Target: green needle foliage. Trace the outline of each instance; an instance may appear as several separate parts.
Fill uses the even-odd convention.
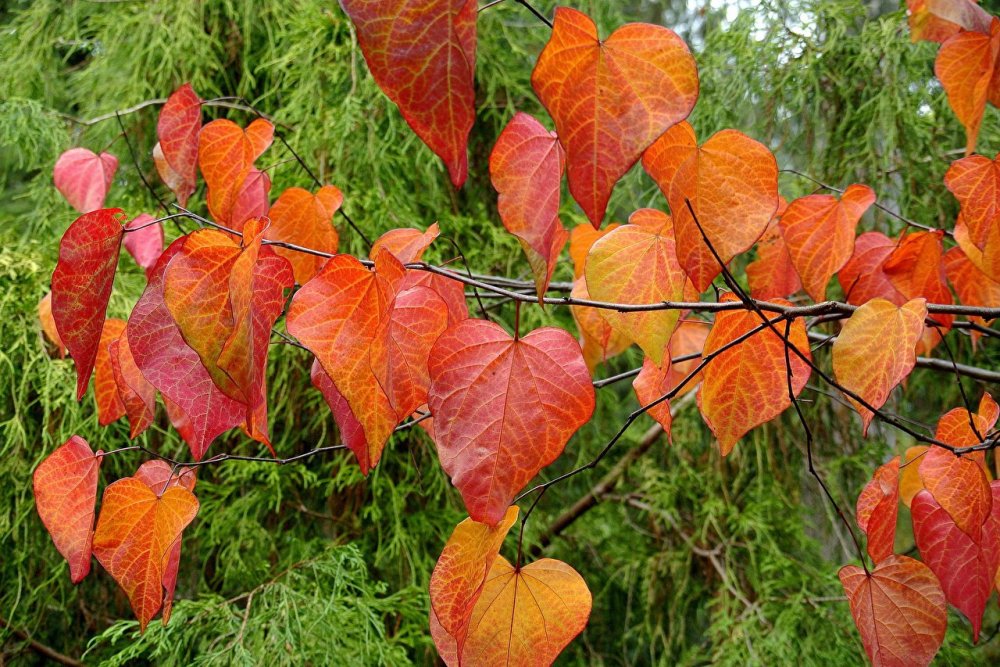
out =
[[[203,98],[241,97],[276,120],[279,130],[321,180],[345,190],[347,211],[371,239],[392,228],[440,223],[474,271],[527,279],[531,273],[515,239],[500,226],[486,167],[493,141],[516,109],[545,117],[530,88],[530,70],[550,31],[516,2],[505,2],[480,14],[477,83],[478,120],[470,142],[471,180],[461,192],[453,192],[441,163],[419,142],[369,76],[350,23],[332,0],[161,0],[155,3],[12,0],[0,12],[0,376],[0,664],[47,665],[46,648],[94,665],[374,665],[433,664],[437,658],[427,630],[429,574],[451,529],[464,515],[460,499],[439,467],[433,445],[417,428],[396,436],[367,480],[343,451],[293,466],[232,462],[202,468],[197,483],[202,512],[185,534],[177,601],[167,627],[155,620],[141,637],[124,596],[99,568],[75,588],[34,511],[30,474],[41,459],[75,432],[106,451],[127,445],[127,425],[99,428],[91,396],[76,404],[72,361],[53,358],[40,333],[34,306],[47,291],[60,236],[75,216],[51,184],[51,169],[59,152],[76,145],[113,151],[122,161],[108,201],[134,215],[158,210],[128,154],[123,128],[152,187],[167,198],[149,158],[155,139],[156,106],[90,125],[78,122],[166,95],[188,80]],[[865,659],[835,572],[857,556],[847,531],[807,470],[804,436],[794,414],[753,432],[724,461],[692,407],[677,416],[672,445],[663,439],[628,469],[615,490],[555,539],[545,554],[571,562],[595,593],[590,625],[559,660],[565,665],[851,665]],[[869,183],[885,206],[923,224],[950,227],[958,208],[942,185],[942,174],[964,145],[964,135],[932,73],[933,44],[911,44],[904,14],[893,3],[822,0],[714,2],[577,0],[567,3],[593,15],[605,35],[624,22],[643,20],[671,26],[689,42],[699,62],[703,90],[692,120],[701,138],[729,126],[769,144],[783,166],[833,185]],[[805,414],[814,431],[817,467],[846,513],[874,466],[913,443],[887,429],[862,440],[856,415],[833,398],[806,390]],[[308,382],[308,356],[292,346],[274,346],[268,377],[275,449],[284,456],[339,442],[329,411]],[[542,477],[549,478],[592,459],[637,403],[625,381],[599,391],[597,414]],[[551,489],[528,524],[524,543],[529,546],[637,442],[651,421],[643,417],[596,470]],[[890,409],[928,423],[961,401],[955,384],[920,370]],[[955,615],[937,664],[990,664],[1000,653],[992,632],[1000,616],[991,602],[980,647],[972,648],[967,623]],[[640,206],[665,206],[655,186],[637,168],[617,187],[609,209],[619,221]],[[312,183],[278,141],[262,159],[274,182],[272,193]],[[143,272],[124,258],[109,315],[124,317],[144,286]],[[162,414],[140,442],[170,456],[187,456]],[[521,330],[552,324],[574,329],[566,309],[523,307]],[[104,460],[105,479],[131,474],[143,459],[131,451]],[[956,342],[959,360],[1000,367],[996,345],[975,354],[964,340]],[[788,199],[814,191],[816,184],[793,174],[781,175],[782,192]],[[987,110],[979,146],[1000,148],[998,113]],[[230,434],[213,445],[213,452],[260,453],[243,438]],[[862,223],[892,234],[902,230],[901,221],[876,210]],[[634,350],[601,369],[606,376],[635,367],[642,360]],[[341,229],[341,250],[363,256],[366,246],[347,226]],[[243,111],[206,106],[206,116],[250,120]],[[586,220],[567,196],[562,219],[569,226]],[[439,241],[430,260],[455,260],[454,248]],[[490,312],[510,324],[514,309],[504,304]],[[549,15],[555,3],[541,0],[534,5]],[[572,278],[566,261],[554,279]]]

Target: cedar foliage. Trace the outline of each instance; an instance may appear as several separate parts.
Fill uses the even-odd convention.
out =
[[[476,126],[471,140],[471,182],[454,194],[439,162],[416,138],[370,79],[347,19],[330,0],[103,3],[21,0],[0,9],[0,394],[0,630],[0,664],[44,664],[25,636],[90,664],[433,664],[436,655],[426,630],[428,574],[452,526],[464,516],[460,500],[439,469],[431,443],[415,430],[392,439],[383,464],[366,481],[346,455],[311,460],[308,467],[233,463],[205,468],[198,484],[203,518],[188,530],[173,621],[139,636],[124,598],[108,576],[96,576],[73,588],[34,511],[28,479],[41,457],[75,432],[108,450],[127,441],[124,423],[99,431],[92,400],[72,401],[72,362],[49,359],[33,313],[55,261],[55,240],[75,216],[51,186],[51,166],[70,145],[109,146],[122,160],[114,195],[126,210],[154,212],[155,203],[143,187],[115,119],[87,127],[71,122],[165,95],[187,80],[204,96],[242,96],[277,119],[287,139],[321,178],[345,189],[347,210],[371,238],[392,227],[441,223],[474,270],[524,278],[530,274],[516,243],[500,226],[485,166],[493,140],[515,110],[540,111],[528,82],[531,62],[548,37],[547,29],[514,2],[481,14]],[[838,564],[853,557],[849,541],[806,470],[798,426],[787,418],[754,431],[736,453],[721,461],[700,421],[689,410],[677,417],[673,446],[659,443],[631,468],[614,493],[554,542],[549,555],[568,557],[594,587],[595,608],[588,628],[561,659],[561,664],[856,664],[864,657],[835,575]],[[941,177],[965,139],[931,73],[933,44],[910,44],[903,12],[876,2],[791,0],[698,7],[671,0],[581,1],[569,3],[592,14],[605,34],[627,20],[646,20],[671,26],[690,43],[702,74],[702,93],[692,121],[701,137],[730,125],[772,146],[782,167],[792,167],[830,184],[870,183],[885,204],[922,223],[945,227],[958,210]],[[873,466],[911,443],[887,430],[863,440],[849,410],[823,405],[812,414],[822,471],[842,506],[850,507]],[[276,449],[286,455],[336,440],[332,420],[318,393],[308,387],[306,354],[279,345],[269,379]],[[599,392],[597,414],[552,471],[553,475],[592,458],[636,400],[623,382]],[[917,370],[897,411],[928,421],[961,401],[956,388]],[[989,633],[1000,617],[992,605],[979,649],[952,623],[939,664],[986,663],[999,652]],[[614,463],[552,490],[529,525],[528,543]],[[148,178],[158,184],[148,156],[155,139],[155,109],[151,108],[120,118]],[[636,170],[617,188],[609,210],[622,219],[636,207],[657,205],[657,188]],[[270,153],[274,191],[311,182],[278,143]],[[108,315],[122,316],[141,291],[145,278],[130,264],[121,277]],[[161,424],[142,437],[163,452],[181,453],[184,445]],[[525,308],[525,326],[570,322],[567,312]],[[1000,146],[998,114],[991,109],[983,122],[981,146]],[[106,461],[111,476],[129,475],[139,460],[121,456]],[[785,173],[782,190],[799,196],[813,190],[810,182]],[[635,351],[612,362],[609,375],[638,365]],[[342,249],[363,252],[359,236],[342,228]],[[231,435],[215,445],[216,451],[252,449]],[[899,222],[876,211],[876,228],[898,233]],[[565,197],[564,220],[579,224],[584,215]],[[638,427],[619,446],[622,454],[642,436]],[[442,242],[433,261],[450,260],[453,252]],[[206,108],[209,117],[240,112]],[[980,351],[977,365],[998,364]],[[837,419],[820,425],[824,411]],[[816,403],[837,403],[814,393]]]

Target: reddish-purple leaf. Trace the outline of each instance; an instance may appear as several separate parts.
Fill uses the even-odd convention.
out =
[[[897,519],[897,508],[899,501],[899,486],[898,481],[900,461],[898,455],[876,470],[871,481],[865,487],[857,499],[856,512],[858,525],[868,538],[867,549],[873,561],[878,564],[893,554]]]
[[[81,213],[87,213],[102,208],[118,167],[118,158],[105,152],[99,156],[85,148],[72,148],[61,154],[54,167],[53,178],[56,187],[74,209]]]
[[[164,245],[164,236],[161,224],[149,224],[156,218],[146,213],[139,215],[127,224],[123,244],[126,249],[140,267],[144,269],[148,275],[152,268],[163,251]]]
[[[173,191],[181,206],[186,206],[188,199],[195,189],[197,174],[198,144],[198,135],[201,129],[201,100],[189,83],[185,83],[171,94],[160,113],[157,126],[158,150],[165,164],[161,166],[154,148],[154,160],[162,178]]]

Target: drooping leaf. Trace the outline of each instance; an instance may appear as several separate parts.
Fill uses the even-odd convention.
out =
[[[991,86],[996,68],[997,57],[1000,52],[1000,21],[994,19],[987,34],[970,31],[955,34],[942,44],[935,61],[935,73],[947,95],[949,103],[956,116],[965,128],[967,137],[966,148],[967,155],[974,151],[987,101],[997,99],[1000,92]]]
[[[257,156],[268,146],[273,135],[273,124],[263,119],[256,120],[245,130],[227,119],[219,119],[209,123],[202,128],[198,136],[198,162],[207,186],[206,201],[212,217],[221,224],[228,224],[238,196]]]
[[[164,236],[162,226],[158,224],[150,224],[155,218],[148,214],[144,213],[137,216],[127,224],[123,242],[125,248],[133,258],[138,266],[144,269],[148,274],[163,251],[164,245]]]
[[[802,289],[803,285],[793,263],[778,223],[778,215],[776,214],[757,243],[757,259],[747,265],[746,272],[751,294],[754,298],[762,299],[785,298]]]
[[[444,161],[455,187],[462,187],[467,177],[467,138],[475,119],[474,77],[476,57],[477,0],[429,0],[417,3],[406,0],[341,0],[341,5],[354,24],[362,52],[375,81],[386,95],[398,106],[403,117],[421,140]]]
[[[119,319],[107,319],[104,325],[98,347],[95,365],[94,392],[98,415],[98,421],[101,426],[105,426],[116,421],[125,415],[125,407],[120,397],[112,365],[110,346],[120,337],[126,326],[125,322]]]
[[[1000,183],[1000,164],[983,156],[975,155],[953,162],[945,176],[945,184],[958,200],[961,206],[961,212],[954,228],[955,239],[972,262],[992,280],[1000,282]]]
[[[919,464],[919,474],[925,488],[931,493],[935,500],[952,518],[959,529],[978,541],[981,528],[992,511],[992,498],[989,480],[982,464],[973,456],[957,456],[943,447],[932,446]],[[978,414],[971,414],[963,408],[955,408],[944,415],[938,422],[935,438],[956,448],[980,444],[980,437],[984,437],[996,422],[1000,409],[987,392],[982,398]],[[976,432],[972,428],[972,422],[976,423]]]
[[[993,280],[985,274],[969,260],[964,251],[958,247],[954,247],[944,253],[943,260],[946,276],[954,288],[959,300],[963,305],[991,307],[996,308],[1000,307],[1000,283]],[[992,320],[987,320],[977,315],[968,316],[969,321],[988,327]],[[974,330],[969,333],[974,347],[983,334]]]
[[[575,226],[570,233],[569,240],[569,254],[574,266],[574,280],[584,275],[586,259],[594,243],[604,236],[620,226],[618,223],[611,223],[600,229],[595,229],[592,225],[582,224]]]
[[[45,337],[49,340],[59,353],[60,358],[64,358],[66,353],[66,349],[58,333],[52,313],[52,295],[49,291],[38,303],[37,310],[40,325]]]
[[[347,446],[361,461],[361,455],[367,455],[367,443],[363,427],[354,415],[347,401],[324,370],[318,358],[314,358],[310,373],[311,381],[314,387],[320,391],[333,415],[340,434],[341,442]]]
[[[881,562],[870,575],[857,566],[849,565],[840,569],[839,576],[849,602],[852,615],[860,633],[866,653],[875,667],[908,667],[914,665],[929,665],[943,641],[947,623],[947,609],[940,583],[931,570],[924,564],[906,556],[894,555]]]
[[[442,629],[456,641],[456,651],[460,653],[464,645],[469,623],[478,599],[505,537],[518,516],[518,506],[510,506],[499,524],[490,526],[467,519],[458,524],[449,538],[433,570],[429,585],[431,605],[435,616]]]
[[[103,456],[101,450],[95,455],[87,442],[75,434],[40,463],[33,473],[33,489],[36,508],[58,551],[68,561],[72,583],[79,583],[89,573],[91,564],[91,549],[99,469]]]
[[[573,305],[571,311],[580,334],[580,341],[583,355],[588,368],[592,374],[599,363],[603,363],[628,349],[632,343],[629,337],[614,328],[607,322],[600,309],[585,306]],[[585,276],[581,275],[575,281],[570,294],[573,299],[591,300]]]
[[[778,416],[791,405],[788,389],[784,336],[785,323],[774,324],[782,338],[767,328],[754,334],[743,342],[720,353],[704,368],[702,383],[697,396],[703,418],[718,440],[723,457],[731,452],[734,445],[749,430]],[[737,338],[763,325],[756,313],[744,310],[720,311],[705,342],[704,355],[711,354]],[[811,367],[790,350],[788,359],[792,374],[792,388],[795,396],[802,392],[811,373]],[[800,318],[791,325],[788,341],[807,358],[811,358],[804,322]],[[722,301],[736,301],[734,294],[724,294]],[[775,299],[775,303],[789,305],[786,301]]]
[[[105,152],[98,155],[85,148],[73,148],[62,153],[56,162],[53,173],[54,184],[70,205],[79,212],[85,214],[102,208],[118,167],[118,159],[112,154]]]
[[[688,116],[698,96],[698,78],[696,64],[683,41],[672,31],[664,27],[640,23],[622,25],[606,39],[599,39],[595,23],[586,15],[571,8],[557,7],[550,40],[540,55],[532,75],[532,86],[554,121],[559,139],[566,151],[569,189],[596,229],[601,225],[614,184],[639,160],[643,151],[668,129]]]
[[[118,393],[130,423],[130,438],[135,438],[150,426],[155,416],[155,405],[156,389],[143,376],[134,359],[128,340],[128,331],[126,327],[118,338],[109,347],[110,358]]]
[[[172,258],[182,249],[186,239],[182,237],[170,245],[157,262],[148,278],[146,289],[129,316],[127,336],[133,356],[143,376],[162,393],[172,422],[188,444],[195,460],[201,459],[214,439],[220,434],[240,424],[245,419],[246,407],[217,388],[195,351],[186,344],[164,300],[163,293],[163,275]]]
[[[677,242],[677,258],[699,293],[707,289],[722,269],[703,239],[703,233],[723,262],[727,263],[738,254],[748,250],[761,236],[778,209],[777,164],[773,155],[764,145],[735,130],[724,130],[715,134],[700,147],[685,150],[687,157],[678,165],[669,182],[656,181],[668,200],[672,214]],[[694,210],[697,220],[692,215],[688,202]]]
[[[900,294],[908,300],[923,297],[928,303],[949,304],[954,301],[946,282],[943,261],[942,231],[914,233],[904,236],[897,247],[883,264],[883,270]],[[934,313],[928,316],[937,326],[926,325],[917,349],[918,354],[929,352],[940,342],[942,336],[949,331],[954,319],[953,315]]]
[[[979,0],[907,0],[908,18],[912,41],[926,40],[942,43],[952,36],[964,30],[968,30],[988,33],[991,16],[975,4]]]
[[[547,130],[534,117],[518,111],[501,133],[490,156],[490,172],[492,184],[498,193],[498,211],[505,228],[519,239],[533,272],[539,300],[547,290],[557,260],[568,237],[568,233],[559,219],[561,180],[565,165],[565,155],[555,134]]]
[[[161,110],[157,124],[158,150],[154,148],[154,162],[161,177],[174,193],[180,205],[185,206],[196,185],[198,160],[198,136],[201,129],[201,100],[190,85],[185,83],[172,93]],[[160,158],[156,158],[159,151]]]
[[[52,314],[59,334],[74,360],[77,373],[77,400],[81,399],[86,390],[94,366],[116,269],[123,232],[123,212],[119,209],[101,209],[80,216],[68,228],[60,243],[59,258],[52,277]]]
[[[161,492],[153,491],[146,482],[136,477],[119,479],[105,489],[93,541],[93,554],[126,593],[143,631],[163,605],[165,594],[163,581],[173,545],[179,541],[183,530],[194,520],[199,508],[198,501],[188,489],[180,485],[170,487]]]
[[[590,295],[594,300],[628,304],[654,304],[664,301],[681,301],[685,296],[686,276],[677,260],[673,226],[668,215],[652,209],[640,209],[630,216],[629,224],[620,227],[602,237],[592,246],[586,262],[585,274]],[[661,362],[666,344],[678,321],[679,310],[655,310],[624,313],[607,309],[600,314],[614,329],[638,344],[655,363]]]
[[[470,619],[468,632],[459,660],[448,663],[449,667],[456,667],[460,664],[475,667],[493,665],[537,665],[544,667],[552,664],[561,652],[586,626],[592,606],[592,597],[582,577],[572,568],[563,562],[551,559],[541,559],[517,569],[501,556],[494,561]],[[443,657],[450,655],[447,647],[441,652]]]
[[[287,188],[270,208],[271,225],[264,236],[269,240],[281,241],[332,254],[337,252],[339,236],[332,223],[332,218],[343,203],[343,194],[336,186],[328,185],[319,189],[315,195],[302,188]],[[302,286],[318,273],[326,258],[303,253],[275,246],[274,251],[291,262],[295,281]]]
[[[845,323],[833,346],[833,370],[838,383],[862,397],[872,407],[881,408],[894,388],[910,374],[916,363],[915,349],[924,329],[924,320],[927,314],[925,299],[915,299],[899,307],[882,298],[876,298],[859,307]],[[872,412],[849,396],[849,400],[862,417],[863,430],[866,434],[874,415]]]
[[[856,508],[857,523],[867,537],[867,551],[876,565],[893,555],[897,520],[897,508],[899,501],[899,486],[898,481],[900,460],[898,456],[878,468],[869,482],[864,488],[858,498]]]
[[[994,587],[996,573],[1000,563],[1000,522],[991,518],[985,522],[976,540],[960,529],[929,491],[923,490],[916,495],[911,504],[914,538],[922,559],[940,580],[946,599],[966,616],[972,624],[974,642],[978,641],[984,610]],[[1000,483],[994,483],[993,497],[1000,503]]]
[[[919,467],[924,457],[931,447],[926,445],[907,447],[900,467],[899,488],[900,498],[908,508],[911,504],[912,500],[918,492],[925,488],[924,483],[919,473]],[[991,475],[983,451],[968,453],[965,457],[979,464],[988,479]]]
[[[470,319],[448,328],[435,342],[429,357],[430,386],[428,404],[434,419],[435,443],[443,467],[461,493],[472,520],[493,525],[499,522],[516,494],[545,466],[558,458],[572,434],[590,418],[595,406],[594,390],[578,344],[566,331],[549,327],[538,329],[515,340],[496,323]]]
[[[833,195],[815,194],[797,199],[790,203],[780,222],[780,229],[793,265],[801,279],[807,293],[817,302],[825,300],[827,284],[832,276],[843,267],[853,254],[856,228],[861,217],[875,201],[875,194],[867,185],[851,184],[838,201]]]
[[[898,291],[884,271],[884,263],[897,246],[896,242],[879,232],[866,232],[856,237],[853,256],[836,275],[849,304],[860,306],[875,298],[882,298],[899,306],[908,300]]]
[[[252,167],[238,191],[229,215],[229,226],[238,232],[242,232],[246,221],[255,218],[267,217],[270,204],[269,197],[271,181],[267,173]]]

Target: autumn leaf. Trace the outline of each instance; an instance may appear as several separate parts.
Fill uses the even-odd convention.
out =
[[[852,257],[837,274],[839,281],[848,303],[860,306],[876,298],[882,298],[899,306],[908,301],[896,288],[884,270],[884,263],[897,247],[897,243],[880,232],[865,232],[856,238]]]
[[[347,401],[324,370],[318,358],[314,358],[310,373],[310,378],[314,387],[319,390],[333,415],[339,431],[341,442],[347,446],[359,459],[367,454],[367,442],[363,427],[354,415]]]
[[[838,383],[845,389],[852,391],[874,408],[881,408],[894,388],[910,374],[916,363],[915,348],[924,329],[924,320],[927,314],[925,299],[915,299],[899,307],[882,298],[876,298],[859,307],[845,323],[833,346],[833,370]],[[862,417],[863,431],[865,435],[875,414],[848,395],[850,402]]]
[[[196,185],[198,160],[198,136],[201,129],[201,100],[189,83],[185,83],[172,93],[160,112],[157,124],[158,145],[154,150],[154,162],[161,177],[174,193],[180,205],[185,206]]]
[[[475,119],[474,73],[475,69],[477,4],[475,0],[426,0],[419,2],[404,0],[341,0],[341,5],[354,24],[360,47],[375,81],[386,95],[398,106],[403,117],[421,140],[444,161],[454,187],[462,187],[467,177],[467,138]]]
[[[600,227],[614,185],[639,159],[643,151],[668,129],[688,116],[698,98],[698,77],[696,64],[683,41],[668,28],[642,23],[631,23],[620,27],[605,39],[599,39],[595,23],[586,15],[571,8],[557,7],[550,40],[540,55],[531,78],[534,90],[554,121],[559,139],[566,151],[569,189],[595,228]]]
[[[86,390],[96,359],[102,330],[116,270],[123,233],[123,212],[119,209],[102,209],[81,215],[68,228],[60,243],[59,258],[52,276],[52,315],[62,341],[74,359],[77,373],[77,400],[81,399]]]
[[[606,320],[600,309],[586,306],[572,305],[571,311],[579,333],[582,352],[589,371],[593,373],[598,365],[627,350],[633,344],[629,337],[613,328]],[[580,276],[575,280],[570,296],[576,300],[591,300],[585,276]]]
[[[563,562],[545,558],[516,569],[502,555],[494,561],[470,619],[468,632],[459,660],[448,662],[449,667],[460,665],[471,667],[495,665],[538,665],[544,667],[552,664],[561,652],[586,626],[592,606],[592,597],[582,577],[572,568]],[[439,652],[448,657],[447,649]]]
[[[161,492],[156,492],[144,481],[136,477],[119,479],[106,488],[102,500],[102,506],[93,540],[93,554],[124,590],[139,621],[140,630],[144,631],[149,622],[163,605],[165,595],[163,580],[172,547],[179,540],[184,529],[196,516],[200,505],[194,495],[184,486],[172,486]]]
[[[490,571],[505,537],[518,516],[519,510],[517,506],[511,506],[507,510],[501,522],[494,527],[467,519],[458,524],[449,538],[432,572],[429,587],[432,610],[442,629],[455,640],[457,652],[461,652],[464,645],[470,619]]]
[[[928,303],[949,304],[954,301],[946,282],[943,261],[942,230],[933,232],[918,232],[904,236],[898,246],[884,262],[883,270],[900,294],[908,300],[920,297],[925,298]],[[940,342],[943,335],[948,332],[954,319],[953,315],[934,313],[927,317],[937,323],[937,328],[927,324],[917,348],[917,354],[929,352]]]
[[[254,218],[261,218],[268,215],[269,207],[269,194],[271,186],[271,180],[267,173],[252,167],[238,191],[229,215],[229,226],[236,231],[242,233],[247,220]]]
[[[641,406],[645,406],[678,387],[699,364],[700,358],[678,361],[673,359],[702,353],[710,328],[710,323],[697,320],[682,320],[671,336],[662,364],[658,366],[647,356],[644,360],[640,371],[633,382],[633,389]],[[648,410],[648,414],[660,424],[670,440],[672,419],[669,401],[662,401]],[[683,385],[674,398],[678,398],[696,389],[701,381],[701,373],[698,373]]]
[[[91,569],[91,551],[99,469],[103,456],[101,450],[95,455],[87,442],[75,434],[40,463],[33,473],[33,491],[36,508],[57,549],[69,564],[71,579],[75,585],[83,580]]]
[[[967,138],[965,150],[967,155],[974,151],[987,101],[994,101],[1000,98],[1000,90],[996,90],[992,83],[995,73],[997,58],[1000,53],[1000,21],[993,19],[987,34],[970,31],[955,34],[942,44],[935,61],[935,73],[947,95],[949,103],[956,116],[965,128]]]
[[[183,237],[171,244],[159,259],[148,277],[146,289],[133,309],[128,321],[127,335],[131,352],[143,376],[163,394],[172,423],[183,425],[177,429],[188,444],[194,460],[201,460],[213,440],[220,434],[242,423],[246,415],[246,407],[218,389],[194,350],[187,345],[164,300],[163,291],[163,275],[172,258],[181,250],[187,238]]]
[[[164,236],[161,224],[152,224],[155,219],[151,215],[144,213],[137,216],[126,225],[123,243],[125,248],[139,266],[148,274],[163,251],[164,245]]]
[[[947,278],[954,288],[960,302],[964,305],[1000,308],[1000,283],[993,280],[972,263],[961,248],[953,247],[943,254],[943,264]],[[992,321],[971,314],[968,320],[987,328]],[[970,335],[974,347],[983,334],[979,331],[971,330]]]
[[[912,41],[926,40],[942,43],[952,36],[964,30],[972,30],[988,34],[991,16],[975,4],[978,0],[907,0],[908,18]]]
[[[815,194],[797,199],[790,203],[780,221],[780,230],[793,265],[801,278],[807,293],[817,302],[825,300],[827,284],[832,276],[843,267],[853,254],[856,228],[861,217],[875,201],[875,193],[866,185],[851,184],[844,192],[839,200],[828,194]]]
[[[102,208],[118,167],[118,159],[110,153],[102,152],[99,156],[85,148],[73,148],[62,153],[56,162],[53,173],[54,184],[70,205],[79,212],[85,214]]]
[[[66,349],[58,333],[52,313],[52,295],[49,291],[39,302],[37,308],[37,312],[41,329],[45,336],[57,350],[60,358],[64,358],[66,353]]]
[[[705,291],[721,270],[720,264],[704,241],[705,236],[723,262],[727,263],[735,256],[747,250],[760,238],[778,208],[777,164],[773,155],[764,145],[735,130],[724,130],[715,134],[700,147],[685,150],[687,156],[679,165],[669,182],[657,181],[660,188],[666,195],[672,214],[677,245],[677,258],[699,293]],[[688,201],[697,219],[693,217]]]
[[[791,405],[788,389],[785,342],[768,327],[749,337],[743,342],[718,354],[704,369],[697,399],[704,420],[719,441],[722,456],[728,455],[737,441],[751,429],[778,416]],[[704,356],[712,354],[732,341],[762,325],[760,318],[753,311],[734,310],[718,312],[704,347]],[[801,393],[811,373],[811,367],[790,350],[788,359],[792,375],[792,386],[795,396]],[[794,320],[789,333],[789,342],[807,358],[811,359],[808,339],[803,320]],[[727,292],[721,301],[738,301],[737,297]],[[784,337],[786,324],[780,322],[774,325]],[[775,304],[790,305],[787,301],[775,299]]]
[[[228,224],[238,196],[257,156],[268,146],[273,135],[273,125],[264,119],[256,119],[245,131],[233,122],[225,119],[219,119],[209,123],[202,128],[198,136],[198,162],[207,186],[206,200],[210,213],[215,220],[223,224]]]
[[[883,561],[869,574],[857,566],[849,565],[840,569],[839,576],[848,599],[852,616],[860,633],[866,653],[875,667],[908,667],[912,665],[929,665],[943,641],[947,623],[947,609],[940,583],[931,570],[924,564],[906,556],[894,555]]]
[[[531,266],[540,302],[548,288],[556,262],[568,237],[568,233],[559,219],[561,180],[565,165],[565,155],[555,134],[547,130],[534,117],[522,112],[517,112],[501,133],[490,156],[490,172],[492,184],[498,193],[498,211],[505,228],[518,238]]]
[[[922,559],[940,580],[946,599],[966,616],[972,624],[974,642],[978,641],[984,610],[994,587],[995,575],[1000,564],[1000,522],[991,517],[984,523],[982,531],[975,539],[962,531],[929,491],[923,489],[914,498],[911,505],[914,538]],[[1000,503],[1000,483],[995,483],[992,495]]]
[[[983,156],[974,155],[954,162],[945,174],[945,184],[960,203],[961,211],[954,230],[955,239],[973,264],[991,279],[1000,282],[1000,193],[1000,164]]]
[[[586,259],[595,242],[621,225],[617,223],[611,223],[600,229],[595,229],[592,225],[582,224],[575,226],[570,233],[569,240],[569,254],[574,266],[574,280],[584,275]]]
[[[285,189],[272,206],[268,214],[271,224],[264,235],[267,240],[284,242],[331,254],[338,252],[339,236],[332,223],[332,218],[343,203],[343,194],[336,186],[328,185],[319,189],[315,195],[304,189],[296,187]],[[325,262],[326,258],[275,246],[274,251],[291,262],[295,282],[303,285],[316,275]]]
[[[134,439],[151,425],[155,415],[156,388],[147,381],[136,364],[128,341],[127,328],[125,328],[120,335],[109,347],[110,359],[118,394],[130,423],[130,438]]]
[[[493,525],[499,522],[516,494],[540,471],[561,454],[570,436],[591,418],[595,405],[595,393],[578,344],[566,331],[545,326],[515,340],[496,323],[469,319],[447,329],[435,342],[429,357],[430,386],[428,404],[434,419],[435,442],[443,468],[461,493],[472,520]]]
[[[95,365],[94,392],[98,415],[98,422],[102,427],[112,423],[125,415],[125,407],[120,397],[112,365],[110,346],[121,336],[127,323],[119,319],[107,319],[104,325],[98,347]]]
[[[856,508],[857,523],[867,537],[867,550],[873,561],[878,564],[893,555],[897,520],[897,508],[899,501],[899,486],[898,481],[900,460],[898,456],[878,468],[869,482],[864,488],[858,498]]]
[[[684,298],[687,278],[677,261],[673,227],[669,216],[653,209],[641,209],[632,214],[627,225],[622,226],[607,234],[594,243],[587,258],[585,274],[591,298],[600,301],[628,304],[654,304],[665,301],[679,301]],[[661,362],[666,344],[678,321],[680,311],[664,309],[623,313],[608,309],[600,314],[613,328],[639,345],[645,353],[657,364]]]
[[[770,223],[757,243],[757,259],[746,266],[747,279],[751,294],[754,298],[761,299],[785,298],[802,289],[802,282],[794,266],[776,217]]]

